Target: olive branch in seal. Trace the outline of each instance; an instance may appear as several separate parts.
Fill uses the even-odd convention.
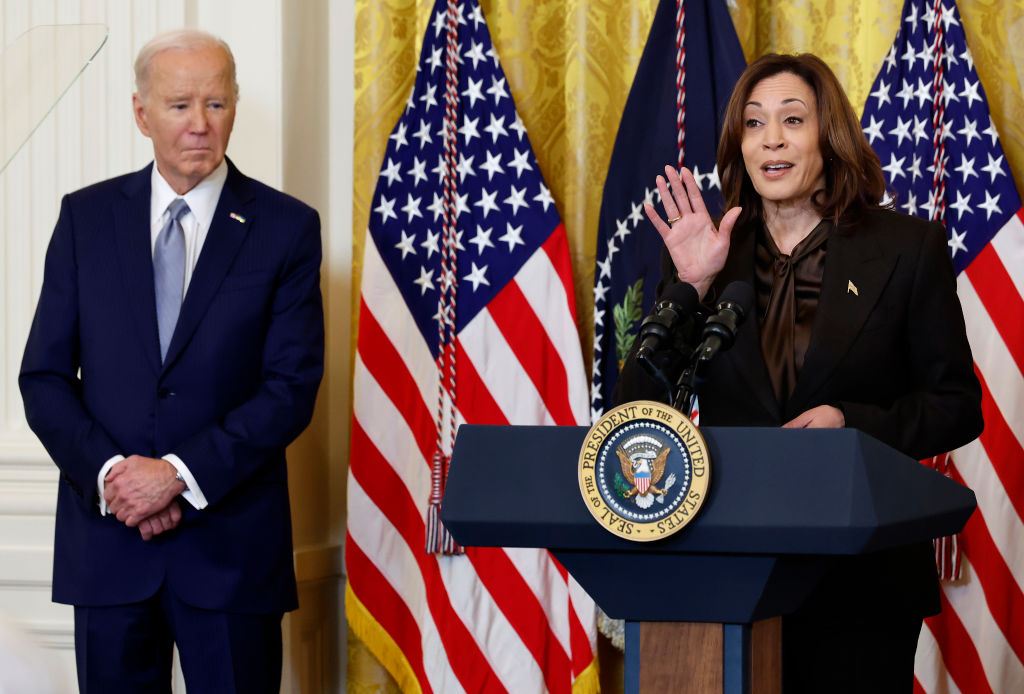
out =
[[[634,339],[636,335],[635,328],[637,323],[642,319],[643,283],[643,278],[639,278],[632,286],[627,288],[621,303],[614,306],[613,313],[615,328],[615,340],[619,371],[621,369]]]

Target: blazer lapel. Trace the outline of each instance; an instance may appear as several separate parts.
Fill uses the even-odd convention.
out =
[[[810,341],[801,373],[789,404],[800,412],[807,408],[803,405],[830,376],[848,350],[875,306],[895,266],[897,257],[886,255],[874,237],[874,230],[844,226],[833,233],[828,242],[821,294]]]
[[[124,294],[146,356],[155,372],[160,371],[160,351],[157,325],[150,228],[150,195],[151,165],[129,177],[121,191],[125,198],[124,202],[113,206],[113,231],[121,273],[126,285]]]
[[[735,370],[744,379],[762,407],[776,419],[781,416],[780,408],[775,398],[760,345],[760,329],[756,305],[751,306],[745,321],[738,329],[735,342],[731,349],[718,357],[724,362],[723,366]],[[756,225],[748,225],[742,230],[734,229],[732,243],[734,247],[726,266],[716,279],[717,297],[732,281],[742,281],[753,284],[756,235]]]
[[[251,219],[246,209],[253,196],[248,183],[249,179],[242,174],[228,160],[229,172],[201,252],[187,290],[164,363],[165,370],[174,362],[193,335],[246,237]]]

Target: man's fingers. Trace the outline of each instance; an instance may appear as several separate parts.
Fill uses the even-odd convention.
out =
[[[126,492],[124,481],[126,479],[120,471],[117,475],[108,474],[104,483],[104,497],[111,512],[116,512],[117,508],[123,506],[125,501],[123,496]]]
[[[156,514],[148,519],[153,527],[154,534],[159,534],[170,529],[169,520],[166,516],[166,512],[161,512]]]
[[[141,509],[126,506],[120,509],[116,515],[117,519],[129,527],[136,527],[143,521],[147,519],[153,514],[145,509]]]
[[[147,541],[153,537],[171,529],[162,516],[164,514],[158,514],[139,521],[138,528],[143,540]]]
[[[148,514],[134,510],[122,509],[118,519],[128,527],[137,527],[144,540],[148,540],[155,536],[174,529],[178,526],[183,515],[179,505],[176,501],[172,501],[164,508]]]
[[[106,483],[115,479],[123,473],[127,468],[128,459],[116,462],[108,471],[104,479]]]
[[[152,529],[151,524],[147,521],[145,521],[139,525],[139,531],[141,536],[144,541],[147,541],[153,537],[154,533]]]
[[[118,475],[104,485],[104,496],[110,512],[127,525],[134,527],[144,519],[166,510],[178,488],[174,480],[174,467],[163,460],[132,456],[117,464],[120,466]]]

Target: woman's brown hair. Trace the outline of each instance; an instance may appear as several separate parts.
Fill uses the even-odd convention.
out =
[[[746,171],[741,149],[744,127],[744,110],[751,92],[760,81],[781,73],[791,73],[803,79],[814,92],[817,103],[819,130],[818,142],[824,167],[825,189],[812,195],[812,202],[823,217],[855,219],[868,209],[880,207],[885,190],[885,181],[878,157],[867,141],[847,96],[831,69],[820,58],[808,53],[791,55],[765,54],[749,65],[738,80],[727,107],[717,155],[720,178],[726,210],[739,205],[744,209],[737,224],[760,218],[763,212],[761,200]]]

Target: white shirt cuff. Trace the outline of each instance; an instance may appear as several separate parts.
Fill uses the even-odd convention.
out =
[[[186,485],[186,490],[180,495],[195,508],[200,510],[206,507],[208,503],[197,482],[183,461],[176,455],[172,454],[168,454],[161,457],[174,466]]]
[[[125,459],[123,455],[118,454],[107,460],[101,468],[97,477],[97,488],[99,499],[99,507],[101,516],[107,515],[107,506],[104,495],[105,481],[106,476],[113,465]]]

